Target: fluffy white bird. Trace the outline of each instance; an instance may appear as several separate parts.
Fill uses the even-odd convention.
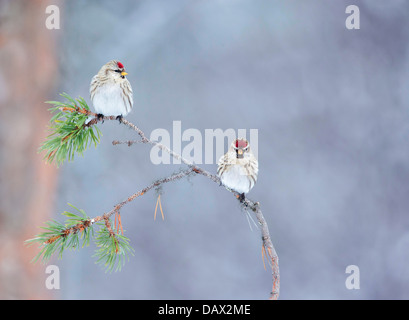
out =
[[[253,188],[257,180],[258,174],[258,162],[250,148],[249,142],[244,139],[235,139],[232,143],[227,153],[219,159],[217,172],[221,180],[222,184],[228,188],[240,193],[240,199],[242,202],[245,198],[245,195]]]
[[[120,62],[116,60],[111,60],[103,66],[101,68],[97,74],[93,77],[90,86],[90,95],[95,111],[98,115],[98,117],[109,116],[116,116],[121,121],[122,117],[127,115],[131,110],[133,106],[133,95],[132,88],[129,81],[125,76],[128,74],[125,70],[124,65]]]

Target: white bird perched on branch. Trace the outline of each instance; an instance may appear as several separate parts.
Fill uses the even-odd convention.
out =
[[[252,152],[248,141],[244,139],[235,139],[232,143],[227,153],[219,159],[217,172],[223,185],[239,193],[241,202],[245,199],[245,195],[253,188],[257,180],[258,172],[258,161]]]
[[[124,65],[120,62],[116,60],[111,60],[103,66],[101,68],[97,74],[93,77],[90,86],[90,95],[95,111],[98,115],[98,119],[104,116],[117,116],[118,120],[121,122],[123,116],[126,116],[131,110],[133,106],[133,95],[132,88],[129,81],[125,76],[128,74],[125,70]]]

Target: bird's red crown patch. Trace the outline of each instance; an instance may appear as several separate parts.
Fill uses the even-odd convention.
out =
[[[247,141],[243,140],[241,140],[237,139],[235,144],[236,146],[236,148],[243,148],[247,147]]]
[[[124,66],[121,62],[117,62],[118,67],[122,69],[124,68]]]

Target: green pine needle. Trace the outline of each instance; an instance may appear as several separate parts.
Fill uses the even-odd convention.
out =
[[[40,228],[46,231],[40,233],[33,238],[25,241],[25,244],[30,245],[37,243],[40,249],[39,253],[34,257],[33,262],[40,260],[44,263],[48,262],[53,255],[58,252],[58,256],[61,260],[64,249],[68,249],[72,250],[79,249],[82,240],[82,246],[80,247],[88,246],[90,242],[90,238],[93,237],[93,230],[92,226],[85,228],[80,232],[72,232],[66,235],[64,231],[77,225],[86,222],[90,219],[82,209],[78,209],[72,205],[68,204],[70,206],[80,213],[82,215],[66,211],[61,214],[68,217],[64,224],[54,220],[49,221],[44,224],[46,225]]]
[[[55,220],[47,221],[44,227],[40,227],[45,231],[40,233],[33,238],[25,241],[25,244],[30,245],[37,243],[40,249],[39,253],[33,258],[33,262],[41,261],[43,263],[47,263],[54,254],[58,254],[58,258],[61,259],[65,249],[77,250],[90,244],[92,238],[97,246],[94,256],[97,260],[96,263],[104,267],[107,272],[120,271],[127,257],[129,261],[129,254],[133,255],[134,250],[129,243],[129,238],[117,233],[110,233],[103,221],[99,222],[94,225],[90,225],[86,228],[78,230],[78,224],[83,224],[90,221],[90,219],[83,210],[77,208],[71,204],[67,204],[72,208],[74,212],[65,211],[61,214],[67,217],[65,223],[61,223]],[[77,232],[65,232],[69,229],[77,226]],[[100,229],[95,236],[94,230],[96,224]]]
[[[39,149],[40,152],[45,151],[44,159],[50,163],[55,163],[58,167],[66,160],[73,161],[75,153],[82,155],[85,151],[92,143],[96,146],[100,142],[101,132],[96,125],[88,127],[84,126],[88,116],[80,112],[74,111],[77,107],[89,111],[89,107],[83,98],[74,99],[64,92],[61,96],[66,98],[67,102],[51,101],[45,102],[51,104],[55,107],[50,108],[49,111],[56,114],[51,118],[49,127],[51,134],[47,136],[46,140]]]
[[[64,249],[77,249],[89,245],[91,238],[95,241],[97,249],[94,255],[97,259],[97,263],[103,265],[107,271],[120,271],[125,262],[125,258],[129,258],[129,254],[133,254],[134,250],[129,244],[129,239],[122,235],[109,231],[104,223],[96,223],[101,227],[96,236],[94,234],[94,228],[84,210],[79,209],[72,205],[68,204],[75,212],[65,211],[61,214],[67,218],[64,224],[54,220],[49,221],[42,227],[43,231],[31,239],[25,241],[26,245],[39,244],[40,252],[34,257],[33,262],[40,260],[45,263],[56,253],[61,260]],[[86,122],[89,117],[89,107],[83,98],[74,99],[64,92],[61,96],[65,98],[66,102],[54,101],[46,101],[54,106],[48,110],[54,114],[51,119],[49,128],[51,132],[39,149],[39,152],[45,151],[44,159],[50,163],[54,163],[58,166],[62,164],[67,160],[71,162],[76,154],[82,155],[91,144],[97,145],[100,141],[101,133],[96,125],[86,126]]]
[[[118,234],[111,235],[108,229],[104,225],[99,231],[95,241],[98,248],[95,252],[94,256],[97,260],[96,263],[104,267],[106,272],[120,271],[125,262],[126,257],[129,261],[129,254],[133,255],[134,250],[129,244],[129,238],[122,235]]]

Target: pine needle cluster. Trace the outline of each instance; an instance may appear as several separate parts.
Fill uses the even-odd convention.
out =
[[[40,233],[33,238],[26,241],[26,245],[39,244],[40,252],[33,258],[33,262],[41,261],[43,263],[47,263],[53,255],[58,253],[58,258],[61,259],[65,249],[73,250],[77,250],[86,246],[93,240],[96,246],[94,257],[97,259],[96,263],[101,265],[107,272],[120,271],[129,255],[134,253],[134,249],[130,246],[128,238],[121,234],[115,232],[109,227],[110,223],[109,219],[105,219],[96,223],[86,215],[85,211],[77,208],[71,204],[67,204],[72,208],[74,212],[65,211],[61,214],[67,217],[64,224],[55,220],[47,221],[44,226],[40,228],[46,231]],[[95,227],[99,227],[98,231],[93,230]]]
[[[96,147],[100,140],[101,132],[96,125],[91,126],[87,126],[86,122],[91,113],[90,109],[86,102],[83,98],[74,99],[64,92],[61,96],[67,99],[65,102],[53,101],[46,102],[54,106],[48,110],[55,115],[51,119],[49,129],[52,133],[47,136],[46,140],[38,151],[45,151],[45,160],[50,163],[55,163],[58,167],[66,160],[73,161],[75,153],[82,155],[88,147],[93,143]]]
[[[61,260],[64,250],[77,250],[86,246],[93,240],[97,248],[95,252],[97,263],[101,265],[108,271],[119,271],[125,262],[126,258],[135,251],[129,244],[129,239],[119,232],[119,228],[115,233],[110,227],[110,221],[108,217],[89,218],[83,210],[69,204],[73,210],[61,213],[67,218],[64,223],[54,220],[49,221],[41,228],[45,231],[26,241],[27,245],[39,244],[39,253],[34,257],[33,262],[41,261],[46,264],[55,253]],[[54,106],[48,110],[53,114],[50,123],[50,133],[39,149],[39,152],[45,152],[44,159],[49,163],[54,163],[58,166],[62,164],[67,160],[71,162],[76,154],[82,155],[90,145],[94,144],[95,148],[100,141],[101,133],[96,124],[98,120],[83,98],[74,99],[64,92],[61,96],[65,98],[65,102],[55,101],[46,102]],[[97,225],[98,231],[94,230]]]

